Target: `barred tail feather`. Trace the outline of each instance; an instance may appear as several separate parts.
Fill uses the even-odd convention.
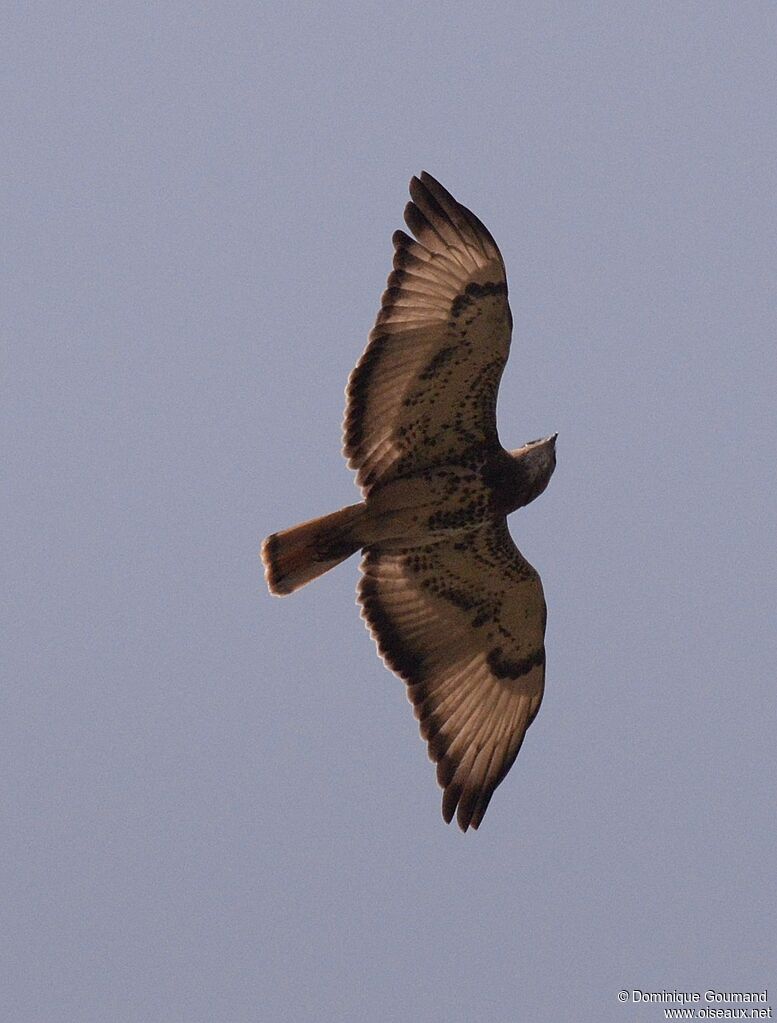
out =
[[[270,592],[279,596],[291,593],[331,569],[354,553],[363,546],[364,540],[360,538],[357,528],[366,510],[365,503],[359,503],[268,536],[262,544],[261,554],[265,567],[265,575]]]

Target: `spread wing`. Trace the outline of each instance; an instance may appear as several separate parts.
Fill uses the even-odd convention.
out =
[[[368,626],[387,665],[404,679],[432,760],[437,763],[437,778],[443,789],[443,816],[448,823],[456,812],[461,829],[478,828],[494,791],[515,760],[526,731],[539,710],[544,687],[545,662],[544,639],[546,612],[540,577],[515,547],[504,520],[490,521],[477,528],[441,542],[404,550],[369,548],[362,563],[359,597]]]
[[[512,321],[507,298],[507,285],[503,261],[491,234],[471,212],[457,202],[434,178],[424,172],[409,183],[412,200],[405,209],[405,220],[417,241],[401,231],[394,233],[394,265],[367,348],[348,381],[343,447],[350,467],[358,470],[357,480],[367,494],[372,485],[442,461],[458,459],[471,448],[497,444],[496,405],[498,385],[509,351]]]

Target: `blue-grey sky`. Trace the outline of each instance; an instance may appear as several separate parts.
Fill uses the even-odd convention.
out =
[[[773,2],[556,3],[12,3],[4,30],[4,289],[7,639],[0,731],[3,1016],[17,1023],[198,1023],[202,1021],[660,1021],[662,1007],[618,1003],[619,989],[777,989],[774,874],[777,528],[775,524],[777,13]],[[476,835],[442,824],[439,792],[401,683],[381,665],[355,608],[356,559],[285,601],[267,595],[257,554],[263,535],[357,499],[339,449],[344,386],[377,311],[411,174],[431,171],[492,230],[506,261],[517,333],[500,394],[499,427],[508,446],[558,430],[559,467],[545,495],[509,520],[516,542],[542,574],[549,607],[545,704]]]

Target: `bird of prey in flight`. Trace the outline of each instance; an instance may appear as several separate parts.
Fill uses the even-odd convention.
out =
[[[504,264],[496,244],[486,227],[428,173],[412,178],[404,219],[414,238],[400,230],[393,235],[394,261],[369,343],[348,381],[343,450],[362,490],[364,501],[267,537],[261,548],[268,586],[274,595],[290,594],[359,550],[363,553],[358,598],[367,624],[385,664],[404,681],[443,792],[442,811],[446,823],[456,815],[461,830],[478,829],[493,793],[510,768],[539,709],[544,690],[546,609],[540,577],[514,544],[505,517],[543,493],[556,466],[555,435],[507,451],[500,443],[496,421],[497,390],[510,348],[512,322]]]

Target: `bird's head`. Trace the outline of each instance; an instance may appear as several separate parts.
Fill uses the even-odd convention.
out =
[[[522,503],[527,504],[541,494],[546,488],[556,466],[556,443],[557,433],[547,437],[531,441],[525,444],[520,448],[510,452],[511,456],[520,464],[526,490],[526,498]]]

